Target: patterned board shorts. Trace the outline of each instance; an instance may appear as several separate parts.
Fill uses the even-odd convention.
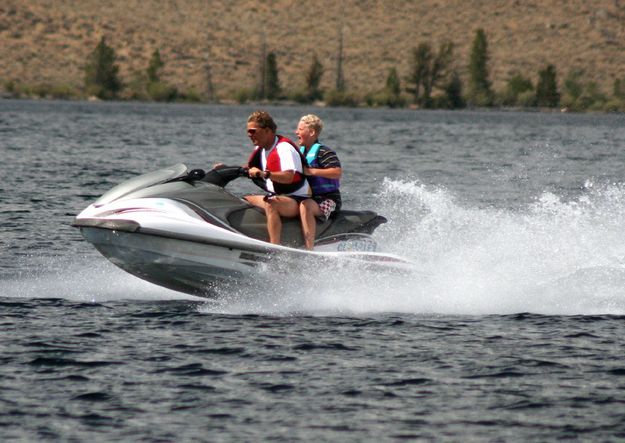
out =
[[[319,203],[319,206],[321,210],[323,215],[317,217],[325,221],[327,221],[330,216],[337,206],[335,201],[330,199],[326,199]]]

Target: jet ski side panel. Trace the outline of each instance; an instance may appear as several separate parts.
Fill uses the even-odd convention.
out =
[[[212,224],[216,218],[225,226],[252,238],[264,241],[269,241],[264,210],[252,206],[242,198],[237,197],[220,187],[209,182],[203,181],[185,181],[169,182],[130,192],[122,197],[123,199],[156,197],[163,198],[169,198],[186,204]],[[347,233],[372,233],[379,224],[383,223],[387,220],[371,211],[355,211],[343,210],[326,222],[317,222],[317,238],[324,238]],[[287,246],[297,248],[303,246],[304,242],[299,216],[292,218],[283,218],[281,243]]]

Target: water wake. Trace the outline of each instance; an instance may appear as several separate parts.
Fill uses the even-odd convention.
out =
[[[382,202],[379,212],[388,216],[390,222],[375,233],[385,251],[409,258],[418,265],[414,273],[399,275],[370,272],[349,264],[338,264],[322,269],[301,265],[299,271],[276,281],[268,278],[255,289],[243,288],[224,290],[224,302],[205,308],[211,312],[289,314],[294,313],[346,315],[388,312],[407,313],[481,315],[526,312],[551,315],[604,314],[625,315],[625,237],[622,230],[625,217],[625,186],[618,184],[599,186],[587,183],[582,196],[568,201],[552,193],[544,192],[531,205],[519,210],[466,207],[454,200],[454,196],[444,188],[429,188],[419,183],[386,180],[381,193],[375,200]]]
[[[151,284],[132,276],[117,268],[101,257],[78,258],[74,257],[48,257],[46,258],[32,258],[21,265],[22,271],[16,276],[10,277],[2,281],[2,296],[16,298],[60,298],[74,301],[87,302],[101,302],[126,299],[133,300],[162,300],[195,298]]]
[[[484,208],[460,203],[446,188],[429,187],[417,182],[386,180],[376,200],[381,203],[377,210],[388,217],[389,222],[379,228],[375,235],[385,251],[408,258],[417,265],[410,273],[376,272],[353,263],[339,260],[321,266],[303,261],[286,273],[274,272],[273,263],[264,273],[265,278],[250,282],[232,282],[215,289],[220,298],[200,307],[201,312],[256,313],[275,315],[364,315],[389,312],[419,314],[472,315],[505,314],[527,312],[550,315],[605,314],[625,315],[625,237],[622,230],[625,217],[625,184],[595,185],[589,181],[580,196],[570,200],[546,191],[522,209]],[[2,280],[2,295],[10,297],[61,298],[80,301],[198,299],[147,283],[116,268],[101,257],[30,258],[19,275]]]

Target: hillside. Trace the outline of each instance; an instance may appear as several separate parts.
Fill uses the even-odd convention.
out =
[[[613,80],[625,78],[625,0],[387,0],[324,0],[308,2],[285,0],[262,2],[247,0],[107,0],[3,0],[0,4],[0,90],[10,81],[32,84],[64,84],[80,87],[83,81],[83,67],[87,57],[104,35],[117,54],[123,80],[128,81],[145,68],[153,51],[158,48],[165,63],[164,80],[183,89],[193,88],[201,92],[207,88],[207,66],[218,97],[231,97],[237,90],[254,87],[264,38],[267,50],[276,52],[283,89],[290,90],[303,87],[311,55],[316,53],[326,69],[321,86],[331,88],[335,78],[339,29],[343,26],[344,44],[344,73],[349,91],[362,93],[382,88],[390,68],[396,67],[402,79],[408,74],[411,50],[424,40],[436,47],[446,39],[455,43],[456,66],[465,72],[470,48],[476,29],[484,28],[488,39],[490,58],[490,77],[497,89],[515,72],[536,79],[538,70],[550,63],[556,66],[560,81],[571,70],[585,70],[585,79],[596,81],[605,92],[611,92]]]

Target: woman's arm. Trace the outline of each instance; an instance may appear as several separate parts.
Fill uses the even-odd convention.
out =
[[[338,167],[328,168],[312,168],[304,167],[304,174],[310,176],[320,177],[332,179],[340,179],[342,174],[342,168]]]

